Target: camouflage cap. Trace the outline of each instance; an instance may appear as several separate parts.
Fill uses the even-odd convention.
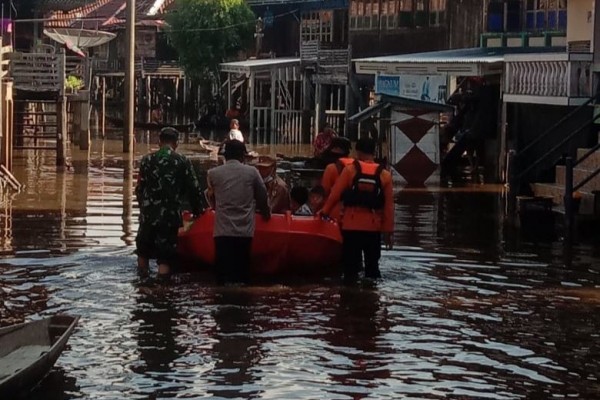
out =
[[[162,128],[159,134],[159,140],[162,142],[171,142],[179,140],[179,131],[176,129],[172,127],[166,127]]]

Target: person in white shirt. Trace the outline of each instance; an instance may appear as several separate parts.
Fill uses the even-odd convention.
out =
[[[237,140],[243,143],[244,143],[244,138],[241,131],[239,129],[239,121],[236,119],[232,119],[230,123],[230,130],[227,138],[230,140]]]
[[[307,202],[300,207],[294,214],[300,216],[310,216],[314,215],[321,209],[324,204],[325,200],[325,190],[321,185],[317,185],[310,190]]]

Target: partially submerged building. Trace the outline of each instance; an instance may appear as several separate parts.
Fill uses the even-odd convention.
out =
[[[391,114],[373,114],[364,111],[353,119],[358,122],[374,116],[383,123],[389,122],[390,157],[398,181],[413,184],[425,184],[439,181],[439,168],[445,157],[458,155],[445,151],[440,123],[444,123],[438,104],[454,100],[453,95],[475,92],[476,101],[468,101],[478,110],[470,122],[479,133],[474,144],[462,146],[449,144],[460,150],[479,153],[488,182],[506,180],[506,161],[509,150],[519,151],[525,149],[528,154],[521,157],[522,166],[534,160],[537,164],[528,179],[542,178],[562,154],[597,139],[589,125],[572,141],[564,143],[557,139],[590,119],[593,107],[583,107],[572,115],[579,105],[588,103],[594,92],[593,64],[595,56],[594,33],[597,5],[595,0],[549,1],[489,1],[485,3],[485,33],[481,34],[479,46],[465,49],[374,57],[354,58],[356,73],[369,76],[373,79],[375,93],[426,102],[422,104],[386,105],[393,110]],[[414,165],[436,165],[426,169],[418,179],[414,179]],[[375,113],[383,106],[379,101],[370,109]],[[527,146],[542,135],[539,146]],[[423,145],[422,139],[433,133],[427,145]],[[460,101],[453,104],[459,109]],[[545,157],[540,163],[535,160]],[[553,156],[547,155],[550,149]]]
[[[137,98],[138,106],[149,113],[151,108],[168,103],[165,99],[169,99],[170,108],[180,108],[190,100],[191,83],[177,63],[177,54],[168,43],[165,27],[165,14],[173,9],[175,5],[174,0],[137,0],[136,5],[135,63]],[[44,28],[46,36],[60,37],[63,30],[83,30],[91,35],[112,34],[115,40],[105,41],[99,45],[90,46],[86,55],[90,60],[94,79],[92,83],[93,96],[99,103],[105,95],[109,102],[119,102],[123,99],[126,38],[125,29],[126,0],[93,0],[82,6],[65,11],[57,10],[48,13]]]
[[[221,70],[227,77],[225,85],[228,109],[237,109],[248,116],[249,134],[252,141],[279,143],[297,143],[308,142],[327,123],[340,132],[345,132],[350,54],[347,33],[347,2],[336,0],[317,2],[266,0],[255,1],[251,0],[249,4],[262,21],[260,33],[264,34],[259,51],[247,60],[222,63]],[[292,38],[282,49],[281,37]]]

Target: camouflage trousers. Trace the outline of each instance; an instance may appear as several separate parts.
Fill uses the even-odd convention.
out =
[[[179,223],[156,223],[154,224],[141,222],[136,238],[136,252],[138,256],[150,259],[157,259],[158,264],[172,264],[177,258],[177,243]]]

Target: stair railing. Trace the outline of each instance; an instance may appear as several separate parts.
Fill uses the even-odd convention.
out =
[[[600,143],[590,149],[581,157],[574,161],[570,156],[565,159],[565,182],[564,199],[563,199],[565,207],[565,222],[568,234],[571,234],[574,220],[575,210],[573,197],[576,192],[582,188],[594,178],[600,174],[600,167],[590,173],[576,185],[574,182],[574,169],[593,154],[600,150]]]
[[[518,152],[511,150],[508,155],[508,163],[507,172],[509,191],[509,201],[508,205],[511,210],[515,210],[516,198],[523,180],[529,173],[561,149],[588,127],[600,119],[600,114],[595,116],[591,119],[573,131],[550,149],[532,162],[528,164],[526,168],[520,170],[519,166],[524,159],[524,155],[539,144],[544,142],[559,128],[582,110],[595,103],[600,99],[600,92],[595,96],[590,98],[570,112],[546,130],[544,132]]]

